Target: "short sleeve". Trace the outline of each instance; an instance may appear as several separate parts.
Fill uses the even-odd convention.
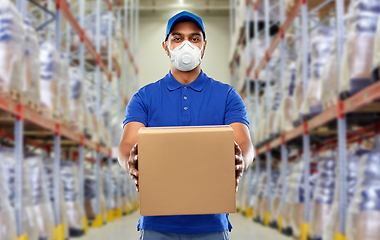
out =
[[[238,122],[247,125],[249,128],[249,121],[248,121],[246,108],[244,102],[238,93],[237,93],[232,87],[228,93],[225,111],[224,124],[227,125]]]
[[[139,122],[145,125],[146,127],[148,124],[148,110],[145,104],[144,105],[143,97],[142,93],[139,91],[132,97],[126,109],[125,120],[124,118],[123,124],[123,128],[127,123],[132,122]]]

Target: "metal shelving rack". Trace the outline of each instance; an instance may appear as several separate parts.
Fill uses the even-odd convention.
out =
[[[109,0],[96,0],[96,7],[92,9],[97,19],[96,25],[97,31],[95,48],[86,36],[85,19],[89,7],[85,0],[47,0],[35,1],[17,0],[17,7],[22,17],[26,17],[29,10],[40,11],[42,17],[40,30],[54,31],[55,45],[58,51],[63,51],[63,42],[68,46],[66,50],[70,65],[76,65],[71,59],[75,58],[83,76],[96,83],[96,93],[97,113],[100,117],[100,98],[102,94],[103,76],[108,80],[107,89],[108,100],[107,104],[109,110],[116,104],[117,109],[117,121],[121,126],[122,119],[121,113],[122,109],[121,101],[129,97],[137,90],[138,72],[137,58],[138,12],[139,0],[118,0],[116,4]],[[15,116],[14,120],[7,119],[11,127],[7,129],[0,127],[1,138],[14,142],[15,152],[15,199],[16,227],[18,239],[27,239],[22,224],[22,185],[23,171],[22,164],[24,156],[24,145],[28,145],[43,149],[50,147],[46,139],[29,139],[26,133],[30,128],[36,131],[43,131],[54,137],[53,145],[54,153],[54,172],[59,173],[61,153],[67,146],[63,142],[69,142],[71,148],[75,148],[78,155],[80,178],[79,200],[84,205],[84,164],[86,151],[95,154],[95,172],[97,183],[97,210],[98,216],[91,225],[95,227],[103,226],[103,222],[99,206],[99,184],[100,160],[103,155],[108,158],[108,167],[111,172],[112,146],[106,146],[86,138],[83,133],[74,132],[64,125],[60,120],[49,118],[19,101],[0,95],[0,111]],[[120,67],[119,63],[112,56],[111,43],[113,39],[111,31],[112,17],[116,17],[119,28],[124,25],[122,32],[123,44],[125,51],[124,65]],[[60,192],[60,174],[55,174],[54,179],[54,218],[56,240],[68,239],[68,236],[64,236],[64,227],[60,221],[60,210],[59,206]],[[99,32],[100,26],[100,13],[105,4],[109,15],[108,49],[106,63],[102,58],[100,52]],[[76,52],[70,51],[70,29],[73,29],[80,39],[80,44]],[[120,216],[124,210],[128,213],[130,209],[124,209],[121,205],[119,188],[117,195],[117,204],[118,208],[114,215],[111,211],[108,217],[109,222],[115,216]],[[125,191],[129,188],[126,174],[121,175],[121,167],[117,174],[117,181],[124,181]],[[95,62],[95,78],[93,72],[87,72],[89,61]],[[112,90],[112,83],[115,75],[117,80],[117,90],[115,94]],[[129,66],[131,70],[122,77],[121,68],[128,70]],[[66,23],[67,27],[65,32],[61,31],[62,23]],[[110,114],[109,125],[107,130],[111,131],[111,122],[112,114]],[[93,57],[89,60],[85,56],[86,51]],[[117,137],[121,137],[121,128]],[[80,10],[73,12],[74,7]],[[47,19],[47,14],[53,18]],[[124,89],[120,88],[123,83]]]
[[[285,0],[278,0],[280,10],[279,23],[279,31],[270,44],[269,35],[271,7],[268,0],[245,0],[246,10],[246,23],[239,28],[233,30],[236,17],[237,0],[231,0],[229,5],[235,9],[230,10],[231,20],[230,25],[232,35],[236,36],[232,41],[232,54],[230,59],[231,79],[235,78],[239,54],[238,47],[245,44],[246,64],[246,76],[240,76],[246,80],[245,86],[246,94],[245,98],[248,111],[252,111],[250,106],[253,101],[255,105],[255,119],[257,124],[259,117],[269,117],[267,116],[259,116],[258,112],[260,103],[259,96],[259,75],[260,71],[266,71],[266,87],[265,91],[269,96],[269,62],[272,54],[278,47],[281,53],[279,85],[284,85],[283,80],[285,75],[288,50],[286,46],[286,33],[299,15],[303,21],[300,28],[302,53],[303,68],[302,72],[303,86],[303,96],[306,96],[307,85],[309,77],[307,72],[308,56],[309,21],[311,21],[315,12],[323,10],[330,13],[334,11],[337,36],[337,55],[338,63],[337,75],[338,82],[342,81],[340,74],[340,64],[342,60],[344,41],[344,15],[346,0],[328,0],[324,1],[308,0],[296,0],[292,9],[285,16]],[[380,122],[374,122],[367,126],[362,127],[356,131],[352,131],[347,125],[349,120],[346,116],[357,111],[380,98],[380,82],[376,82],[345,100],[338,98],[336,105],[326,108],[318,115],[309,120],[304,120],[301,125],[288,132],[282,132],[280,136],[255,146],[257,159],[255,167],[255,174],[259,175],[261,159],[265,159],[267,164],[267,176],[270,176],[272,155],[274,150],[281,153],[281,178],[282,186],[286,188],[286,178],[288,166],[288,148],[289,144],[296,145],[302,149],[305,164],[304,175],[305,202],[304,221],[301,227],[301,240],[307,240],[309,231],[310,215],[308,210],[311,206],[309,182],[311,155],[311,150],[323,151],[336,148],[338,153],[339,199],[339,219],[346,219],[347,203],[347,191],[346,180],[347,158],[346,154],[347,144],[375,136],[377,143],[379,138],[378,132],[380,128]],[[250,22],[253,13],[254,35],[255,39],[261,34],[265,34],[266,50],[265,57],[259,60],[257,41],[254,41],[255,58],[250,59],[250,50],[249,42],[251,33]],[[313,131],[319,127],[329,125],[336,120],[336,135],[323,140],[314,140]],[[265,27],[264,31],[258,31],[258,5],[264,1]],[[339,232],[335,232],[335,239],[345,239],[345,221],[340,221]],[[264,222],[267,226],[269,222],[270,203],[265,216]],[[268,204],[271,199],[268,178],[267,190]],[[271,100],[267,97],[265,102],[267,113]],[[254,95],[252,100],[251,93],[252,80],[254,84]],[[277,220],[281,231],[282,216]],[[285,201],[284,190],[281,199],[282,205]],[[230,81],[236,86],[236,81]],[[337,91],[339,93],[339,83]],[[258,129],[258,125],[253,128]]]

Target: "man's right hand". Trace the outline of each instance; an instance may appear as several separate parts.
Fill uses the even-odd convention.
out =
[[[136,190],[139,191],[138,172],[138,143],[136,143],[130,152],[129,160],[128,160],[127,164],[128,168],[128,172],[132,178],[136,186]]]

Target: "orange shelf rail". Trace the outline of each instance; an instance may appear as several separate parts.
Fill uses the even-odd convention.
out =
[[[65,137],[73,141],[78,142],[78,145],[82,144],[88,148],[100,151],[100,152],[108,155],[110,150],[109,148],[105,147],[100,147],[99,143],[87,139],[82,135],[73,131],[68,128],[64,126],[58,121],[47,117],[24,105],[13,100],[7,98],[0,94],[0,109],[35,125],[47,130]]]
[[[327,123],[331,121],[337,119],[340,110],[345,114],[351,113],[357,109],[380,98],[380,81],[378,81],[345,100],[342,102],[341,106],[343,109],[339,110],[338,107],[339,104],[330,107],[326,109],[320,114],[316,116],[310,120],[306,122],[307,130],[310,131]],[[303,125],[300,125],[292,130],[283,134],[284,141],[286,142],[298,137],[303,134]],[[260,147],[257,151],[257,153],[261,154],[266,152],[268,147],[271,149],[280,146],[282,142],[280,136],[270,142],[265,146]]]

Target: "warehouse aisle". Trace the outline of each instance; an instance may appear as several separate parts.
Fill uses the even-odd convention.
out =
[[[79,240],[139,240],[139,234],[136,230],[136,227],[139,215],[138,210],[132,214],[126,217],[116,220],[110,224],[98,229],[90,229],[89,233],[85,236],[81,238],[77,238]],[[251,219],[246,218],[239,214],[231,214],[230,218],[234,229],[231,234],[231,240],[274,240],[272,239],[281,240],[289,240],[292,238],[287,238],[280,234],[276,231],[269,228],[264,227],[256,223],[253,223]]]

